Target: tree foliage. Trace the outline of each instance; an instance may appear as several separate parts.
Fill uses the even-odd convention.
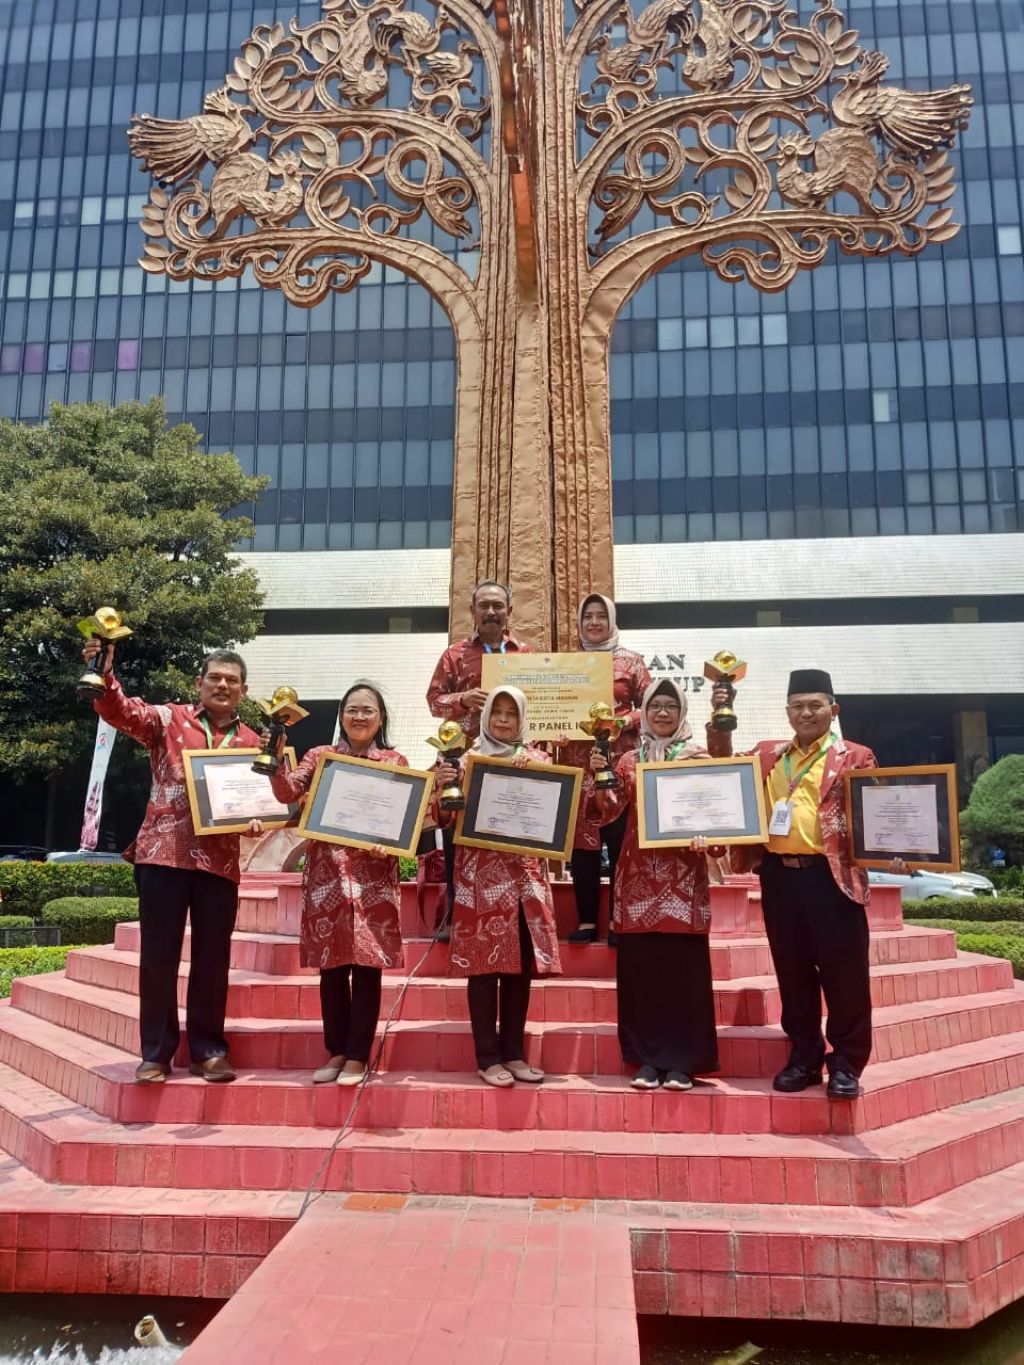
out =
[[[978,778],[971,792],[966,811],[961,815],[961,828],[970,839],[1004,848],[1008,863],[1024,864],[1024,754],[1011,754],[1005,756]]]
[[[135,634],[118,647],[117,670],[127,689],[157,701],[188,696],[201,658],[207,648],[250,639],[262,625],[262,600],[255,574],[231,558],[235,543],[251,534],[252,522],[240,510],[251,504],[267,481],[246,476],[232,454],[206,455],[191,425],[167,426],[162,401],[111,407],[102,404],[54,405],[45,426],[0,421],[0,733],[0,769],[16,778],[57,773],[90,749],[96,727],[91,707],[76,698],[73,684],[82,669],[76,620],[107,604],[120,609]]]

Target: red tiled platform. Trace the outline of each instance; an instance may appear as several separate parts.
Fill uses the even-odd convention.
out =
[[[233,951],[228,1030],[240,1080],[217,1088],[179,1072],[163,1087],[134,1086],[138,926],[120,925],[114,945],[72,952],[65,974],[21,980],[0,1012],[0,1144],[11,1156],[0,1168],[0,1288],[225,1295],[241,1284],[294,1219],[310,1182],[327,1191],[297,1230],[188,1356],[218,1349],[218,1365],[294,1359],[311,1323],[346,1322],[345,1360],[437,1362],[446,1359],[629,1361],[629,1354],[608,1354],[593,1309],[965,1326],[1024,1293],[1024,989],[1002,961],[956,952],[952,933],[902,926],[897,892],[876,893],[870,918],[876,1049],[860,1101],[830,1106],[821,1089],[779,1097],[769,1080],[787,1054],[757,899],[745,884],[714,889],[712,956],[723,1072],[687,1094],[634,1094],[621,1068],[614,1027],[614,954],[603,946],[563,948],[564,977],[534,985],[529,1054],[550,1072],[543,1087],[500,1092],[481,1086],[475,1076],[462,984],[445,980],[445,950],[410,938],[404,971],[386,977],[384,1012],[402,1003],[384,1050],[381,1073],[366,1089],[350,1134],[331,1152],[352,1103],[351,1091],[310,1085],[308,1071],[322,1060],[315,976],[297,964],[297,877],[246,887]],[[363,1241],[379,1269],[398,1245],[419,1245],[420,1297],[409,1264],[405,1316],[376,1321],[369,1279],[306,1282],[309,1316],[275,1290],[294,1247],[299,1268],[333,1256],[343,1268]],[[518,1243],[514,1283],[542,1280],[524,1249],[535,1236],[557,1273],[548,1313],[488,1312],[479,1249],[501,1226]],[[632,1257],[601,1299],[555,1253],[583,1225],[608,1240],[608,1257]],[[224,1326],[265,1301],[258,1353],[226,1354]],[[559,1338],[554,1322],[567,1308],[574,1323],[582,1339]],[[522,1320],[548,1323],[548,1336],[523,1338]],[[561,885],[555,899],[569,928],[571,887]],[[472,1281],[474,1298],[462,1315],[450,1309]],[[469,1351],[469,1324],[492,1332]],[[413,902],[402,913],[415,931]]]

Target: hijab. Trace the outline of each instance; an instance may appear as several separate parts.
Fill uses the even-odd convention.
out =
[[[580,649],[585,652],[612,652],[618,647],[619,637],[616,620],[616,607],[612,600],[598,593],[590,593],[583,600],[578,608],[577,619],[578,633]],[[582,620],[586,607],[593,602],[600,602],[604,607],[608,615],[609,631],[608,639],[599,644],[588,643],[583,637]]]
[[[685,751],[692,736],[692,731],[687,719],[687,700],[677,684],[671,678],[653,681],[645,691],[641,705],[641,735],[638,758],[644,762],[658,762],[669,761],[686,756]],[[652,699],[661,693],[677,699],[680,706],[680,717],[675,731],[669,736],[656,736],[650,731],[647,709]]]
[[[503,685],[491,691],[481,712],[480,733],[476,747],[478,752],[487,757],[511,758],[521,751],[525,744],[526,714],[526,697],[520,689],[510,685]],[[491,714],[495,700],[502,695],[511,698],[517,707],[519,718],[519,726],[513,741],[509,742],[500,741],[492,737],[489,730]]]

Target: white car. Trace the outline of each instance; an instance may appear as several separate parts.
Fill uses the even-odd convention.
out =
[[[902,902],[941,898],[974,898],[978,896],[996,896],[996,890],[992,882],[986,877],[971,873],[947,873],[919,870],[907,875],[896,875],[882,870],[870,869],[868,874],[871,885],[900,886]]]

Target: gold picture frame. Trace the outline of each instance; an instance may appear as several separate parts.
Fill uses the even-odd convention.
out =
[[[573,844],[583,776],[581,768],[531,762],[522,767],[510,759],[471,754],[467,759],[462,780],[466,803],[457,820],[454,838],[456,844],[563,861],[570,856]],[[494,824],[501,816],[495,812],[494,799],[501,791],[485,792],[485,779],[489,775],[508,782],[519,776],[527,781],[551,784],[558,789],[557,807],[551,822],[553,837],[549,840],[527,836],[499,835]]]
[[[251,771],[252,760],[262,752],[257,746],[213,749],[187,749],[182,751],[186,786],[195,834],[202,835],[245,833],[252,819],[259,819],[266,829],[280,829],[295,824],[300,816],[298,802],[289,804],[286,817],[261,813],[258,803],[253,808],[252,814],[216,817],[215,801],[207,780],[207,771],[212,765],[219,768],[237,767],[241,773],[251,774],[254,797],[272,797],[266,777]],[[297,761],[295,748],[289,746],[282,752],[289,771],[294,770]]]
[[[886,870],[893,858],[902,858],[911,869],[956,872],[961,870],[956,767],[950,764],[903,766],[853,770],[844,774],[847,829],[852,862],[855,866]],[[894,801],[887,810],[878,805],[873,812],[867,809],[867,793],[887,789],[896,792],[911,787],[924,787],[934,792],[933,801],[927,802],[924,811],[917,802],[908,813],[901,812]],[[898,839],[900,822],[904,824],[910,834],[922,827],[921,820],[929,824],[933,815],[935,823],[935,852],[922,848],[896,847],[891,839]],[[887,836],[884,847],[868,841],[884,831]]]
[[[639,848],[689,847],[695,837],[706,837],[709,843],[727,845],[768,843],[768,822],[760,764],[755,755],[725,758],[691,758],[672,762],[638,763],[636,767],[636,793]],[[658,784],[664,780],[692,785],[701,773],[724,774],[731,771],[739,776],[739,791],[742,807],[742,821],[717,826],[677,825],[664,828],[659,824]],[[722,793],[722,797],[735,795],[735,786],[732,793]]]
[[[379,762],[350,755],[327,752],[320,756],[299,821],[298,833],[303,837],[327,843],[365,849],[382,846],[395,856],[415,857],[435,781],[435,773],[386,762]],[[396,801],[390,812],[392,825],[396,811],[401,817],[400,828],[391,837],[386,830],[373,831],[367,800],[370,794],[368,783],[379,783],[383,789],[407,788],[408,796],[404,809],[398,810]],[[340,793],[335,784],[346,784],[346,773],[359,794],[351,797],[361,808],[360,816],[352,816],[352,806],[337,808]]]

